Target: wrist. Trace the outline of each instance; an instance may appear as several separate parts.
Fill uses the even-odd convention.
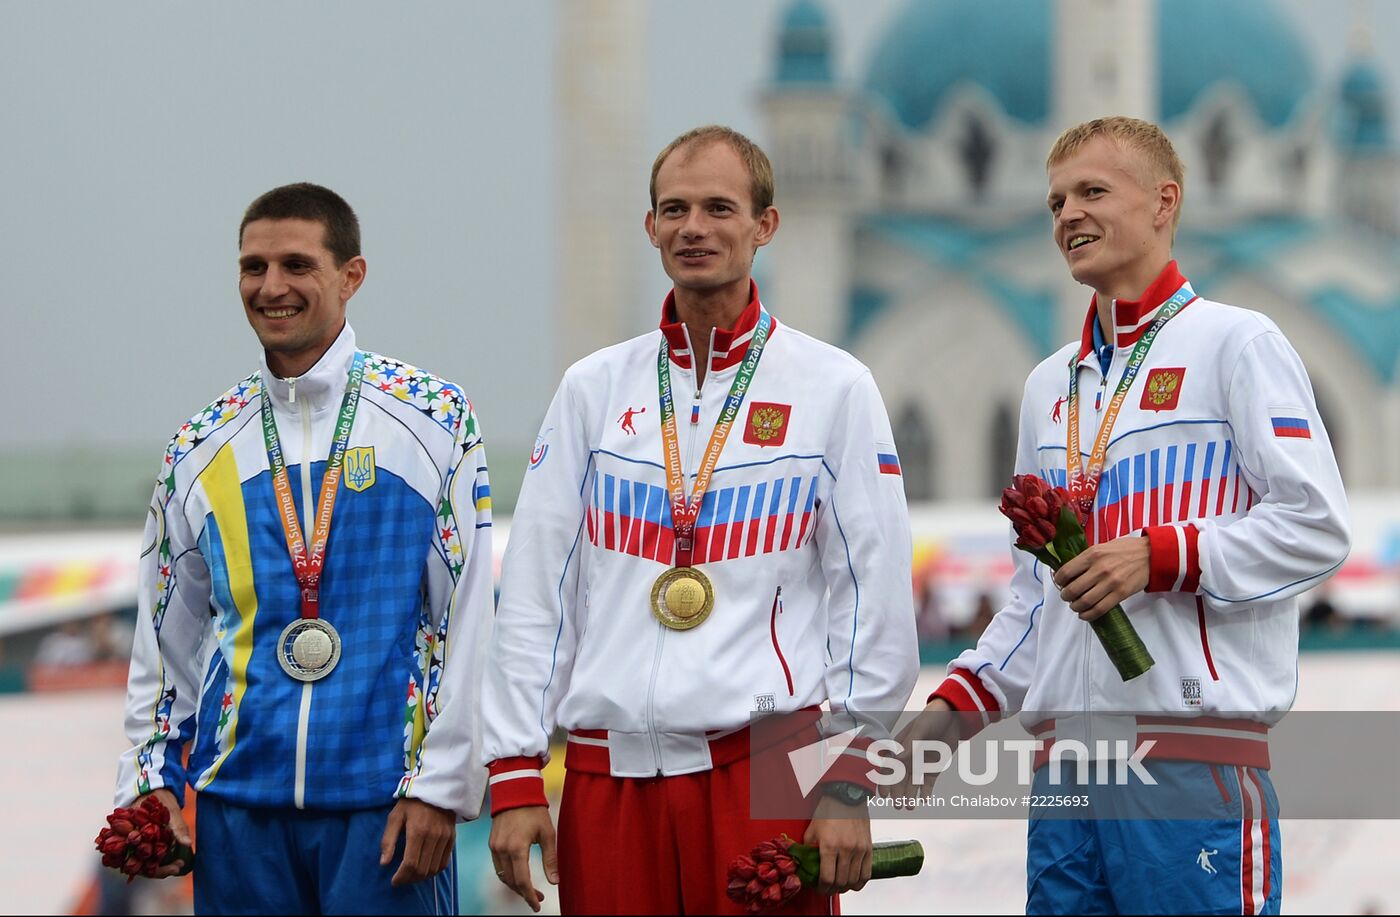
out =
[[[848,806],[864,806],[873,794],[871,789],[861,784],[843,780],[835,780],[822,783],[820,789],[822,796]]]

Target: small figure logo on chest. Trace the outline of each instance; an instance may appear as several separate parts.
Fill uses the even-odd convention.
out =
[[[638,409],[633,409],[629,407],[618,419],[622,431],[628,435],[637,435],[633,420],[635,416],[646,412],[646,407],[644,406]]]

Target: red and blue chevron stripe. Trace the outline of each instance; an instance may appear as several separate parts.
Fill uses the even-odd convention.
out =
[[[817,476],[788,477],[714,490],[705,493],[696,523],[694,562],[705,563],[799,548],[814,538]],[[667,493],[663,487],[604,473],[595,476],[586,521],[587,538],[596,546],[669,564],[674,558],[674,537]]]
[[[1212,517],[1243,515],[1259,498],[1244,480],[1232,440],[1176,444],[1125,457],[1104,469],[1089,530],[1090,543],[1100,543],[1152,526]],[[1053,485],[1065,486],[1065,468],[1042,468],[1042,477]],[[1057,450],[1048,454],[1061,455]]]

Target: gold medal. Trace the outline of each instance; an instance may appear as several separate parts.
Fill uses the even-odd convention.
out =
[[[684,566],[669,569],[657,579],[652,589],[651,602],[654,616],[666,627],[676,630],[687,630],[702,624],[712,611],[714,604],[713,587],[707,576],[697,568]]]

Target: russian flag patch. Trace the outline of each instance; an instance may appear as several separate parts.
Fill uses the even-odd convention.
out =
[[[1271,420],[1275,437],[1311,439],[1311,434],[1308,419],[1298,417],[1272,416]]]
[[[883,474],[901,475],[900,465],[897,455],[892,452],[877,452],[877,461],[879,472]]]

